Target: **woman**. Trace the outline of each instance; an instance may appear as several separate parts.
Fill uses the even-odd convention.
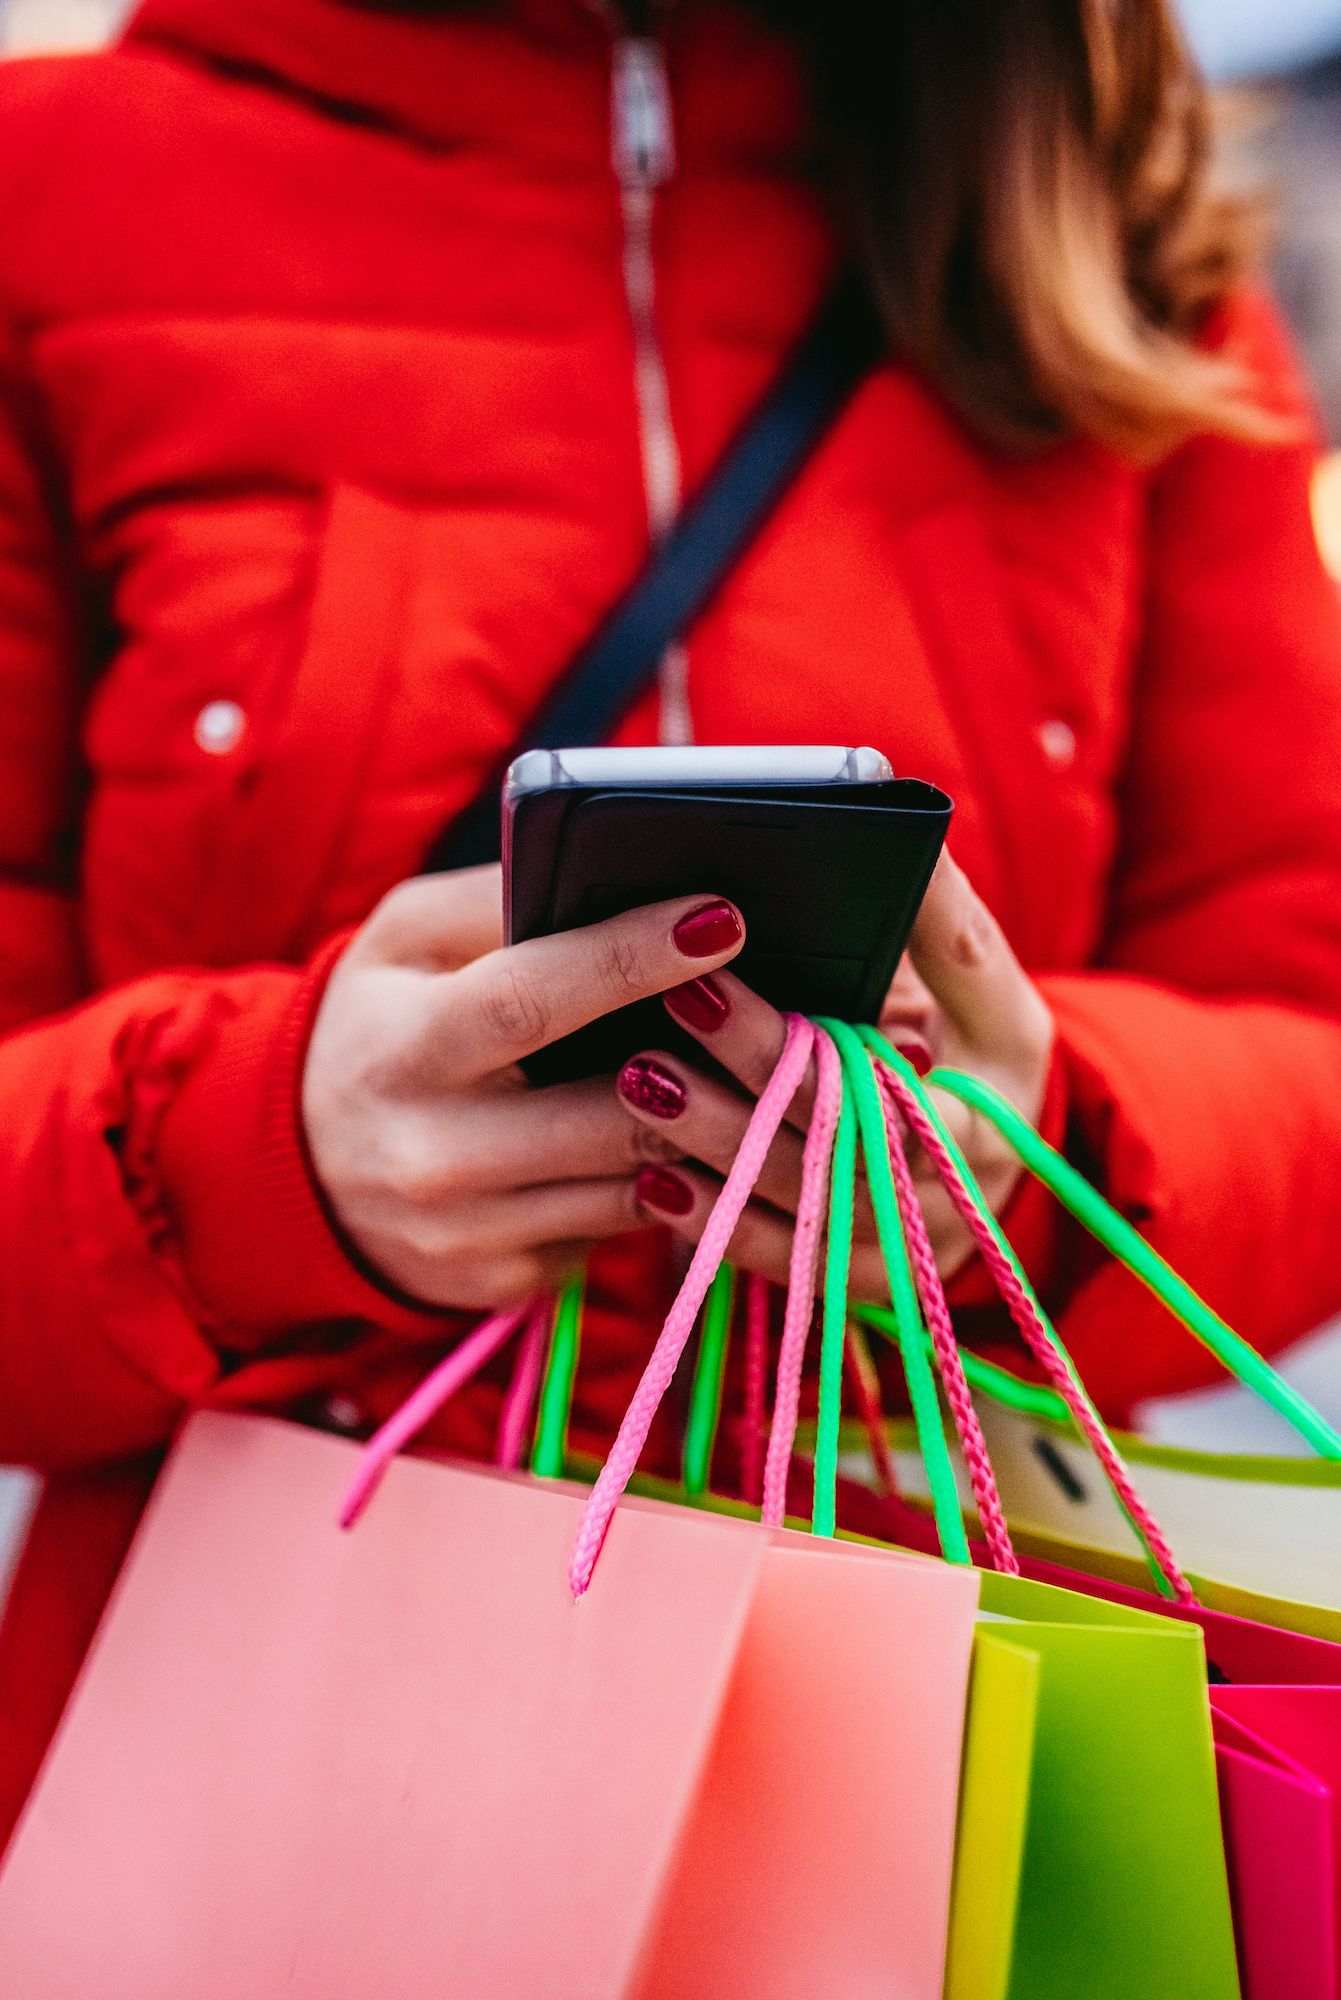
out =
[[[956,796],[956,860],[939,875],[889,1017],[909,1049],[955,1059],[1001,1082],[1251,1339],[1277,1347],[1341,1305],[1335,1237],[1341,1121],[1341,629],[1307,521],[1310,446],[1291,360],[1270,309],[1243,282],[1242,221],[1204,188],[1204,105],[1159,0],[938,0],[871,27],[861,6],[678,0],[634,35],[613,5],[541,0],[410,10],[311,0],[148,0],[113,53],[0,75],[4,416],[0,440],[0,836],[5,1041],[0,1048],[0,1453],[48,1478],[0,1640],[4,1806],[17,1806],[180,1414],[204,1399],[365,1429],[401,1396],[474,1311],[551,1279],[582,1242],[598,1248],[574,1433],[591,1450],[608,1442],[666,1300],[675,1233],[694,1236],[779,1034],[776,1019],[727,974],[740,922],[713,890],[596,933],[499,953],[496,876],[406,880],[602,616],[778,369],[845,255],[861,258],[885,313],[891,349],[620,738],[871,742]],[[1125,1279],[1095,1264],[971,1129],[966,1142],[1106,1406],[1199,1380],[1203,1359]],[[669,1005],[721,1062],[710,1074],[665,1058],[563,1093],[525,1093],[512,1064],[527,1047],[635,992],[672,991]],[[796,1183],[793,1133],[736,1248],[776,1276]],[[500,1390],[491,1380],[445,1415],[434,1443],[487,1450]],[[969,1324],[1001,1336],[971,1266],[957,1280]],[[938,1254],[955,1271],[965,1248],[937,1209]]]

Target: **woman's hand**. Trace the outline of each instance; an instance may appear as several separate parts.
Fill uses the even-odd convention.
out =
[[[1041,1114],[1054,1030],[1048,1008],[962,871],[946,854],[936,871],[882,1017],[882,1031],[923,1071],[936,1062],[970,1071],[995,1086],[1033,1124]],[[697,982],[666,995],[668,1009],[743,1088],[743,1092],[657,1051],[635,1058],[620,1077],[620,1092],[637,1118],[670,1133],[692,1165],[650,1168],[640,1179],[642,1205],[688,1239],[697,1240],[760,1092],[781,1052],[784,1030],[780,1015],[738,980],[727,975]],[[787,1278],[803,1148],[813,1094],[813,1074],[802,1084],[733,1241],[732,1254],[740,1263],[781,1282]],[[960,1145],[995,1212],[1000,1213],[1018,1180],[1020,1166],[992,1126],[957,1100],[937,1092],[938,1108]],[[938,1265],[947,1278],[968,1258],[973,1243],[929,1164],[910,1146],[911,1158]],[[856,1296],[888,1296],[871,1210],[863,1192],[858,1201],[851,1288]]]
[[[348,946],[330,978],[315,1024],[303,1080],[302,1109],[314,1170],[341,1228],[362,1256],[398,1289],[435,1306],[480,1309],[514,1303],[555,1284],[586,1246],[619,1231],[648,1226],[635,1192],[639,1162],[679,1156],[670,1134],[631,1116],[606,1077],[532,1091],[515,1065],[526,1055],[607,1012],[722,966],[740,950],[745,928],[730,903],[699,896],[654,905],[585,929],[500,949],[499,871],[489,869],[408,881],[386,897]]]

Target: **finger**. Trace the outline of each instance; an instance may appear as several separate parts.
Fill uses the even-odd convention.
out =
[[[620,1096],[646,1133],[664,1135],[666,1143],[659,1156],[648,1150],[646,1159],[691,1159],[725,1177],[735,1160],[756,1103],[675,1058],[659,1051],[645,1052],[631,1059],[617,1079]],[[793,1218],[799,1205],[804,1159],[804,1138],[794,1128],[784,1125],[773,1140],[755,1186],[753,1198]],[[854,1228],[858,1237],[874,1241],[874,1221],[864,1175],[859,1173],[855,1190]]]
[[[984,1117],[976,1108],[934,1086],[927,1093],[957,1152],[967,1165],[992,1211],[999,1214],[1002,1197],[1018,1178],[1022,1170],[1019,1158],[993,1123]],[[939,1170],[915,1135],[905,1129],[905,1145],[915,1178],[920,1182],[923,1176],[943,1187]]]
[[[641,1163],[682,1158],[673,1127],[662,1121],[637,1119],[620,1098],[608,1076],[530,1090],[481,1090],[468,1096],[454,1094],[446,1115],[432,1098],[405,1139],[404,1177],[426,1202],[437,1204],[483,1192],[501,1192],[531,1185],[631,1174]]]
[[[897,1041],[903,1035],[914,1036],[934,1049],[940,1024],[940,1011],[933,996],[905,952],[900,962],[881,1009],[879,1024],[882,1031]]]
[[[744,940],[744,924],[734,906],[722,899],[698,895],[643,907],[594,925],[514,945],[475,961],[443,984],[441,1028],[454,1074],[479,1078],[506,1067],[605,1014],[661,992],[700,971],[711,971],[736,955]]]
[[[712,1058],[740,1082],[753,1099],[758,1097],[766,1086],[783,1051],[787,1027],[781,1013],[731,973],[699,977],[665,994],[664,1003],[672,1018],[691,1033]],[[807,1129],[814,1100],[815,1074],[812,1060],[788,1110],[786,1121],[793,1129]]]
[[[530,1248],[538,1243],[549,1244],[597,1241],[647,1225],[637,1199],[634,1174],[617,1177],[556,1182],[519,1189],[469,1204],[453,1219],[454,1230],[463,1241],[495,1252]]]
[[[915,1186],[937,1268],[944,1283],[948,1282],[976,1251],[976,1243],[939,1181],[918,1178]]]
[[[633,1175],[616,1180],[572,1182],[485,1197],[438,1212],[419,1212],[409,1219],[399,1218],[399,1233],[417,1293],[430,1298],[451,1295],[454,1287],[474,1292],[479,1272],[519,1264],[540,1254],[556,1254],[561,1246],[591,1245],[648,1225],[636,1198]],[[580,1253],[570,1247],[569,1262]]]
[[[380,962],[448,972],[500,948],[503,941],[501,868],[496,863],[478,867],[407,879],[387,894],[369,919],[360,942],[362,951]]]
[[[559,1243],[492,1257],[481,1255],[470,1264],[442,1267],[426,1259],[421,1273],[412,1276],[411,1288],[417,1297],[455,1309],[491,1312],[522,1304],[540,1295],[555,1293],[597,1244]]]
[[[632,1058],[620,1073],[616,1086],[629,1114],[646,1129],[669,1135],[681,1156],[692,1158],[725,1176],[735,1159],[756,1104],[754,1100],[662,1052],[649,1050]],[[804,1143],[798,1131],[785,1128],[777,1132],[755,1187],[755,1197],[793,1216],[799,1200]]]
[[[664,1223],[687,1243],[698,1243],[721,1189],[721,1181],[699,1169],[682,1165],[671,1168],[651,1166],[638,1173],[636,1189],[638,1203],[648,1219]],[[726,1254],[738,1265],[785,1285],[789,1278],[794,1231],[793,1221],[758,1201],[748,1202],[732,1235]],[[875,1245],[854,1242],[850,1271],[849,1294],[854,1300],[876,1302],[887,1301],[889,1294],[883,1262]]]
[[[1051,1022],[1046,1005],[1016,958],[995,919],[947,852],[942,854],[914,926],[909,949],[916,970],[962,1041],[1004,1063],[1041,1060],[1051,1040]]]

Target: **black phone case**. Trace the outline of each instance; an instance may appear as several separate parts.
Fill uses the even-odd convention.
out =
[[[746,917],[747,941],[730,968],[777,1007],[865,1022],[876,1019],[944,841],[953,808],[948,795],[916,779],[762,789],[676,790],[559,787],[520,798],[507,826],[508,935],[512,942],[572,929],[660,899],[699,892],[727,895]],[[524,1066],[534,1082],[552,1082],[613,1071],[642,1047],[703,1052],[674,1025],[659,999],[635,1003],[534,1054]]]

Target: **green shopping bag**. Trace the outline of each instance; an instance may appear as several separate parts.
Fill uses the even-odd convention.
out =
[[[961,1800],[946,2000],[1174,2000],[1237,2000],[1239,1987],[1220,1823],[1204,1655],[1200,1632],[1149,1613],[1096,1603],[1068,1590],[984,1571],[981,1600],[989,1621],[978,1628]]]

